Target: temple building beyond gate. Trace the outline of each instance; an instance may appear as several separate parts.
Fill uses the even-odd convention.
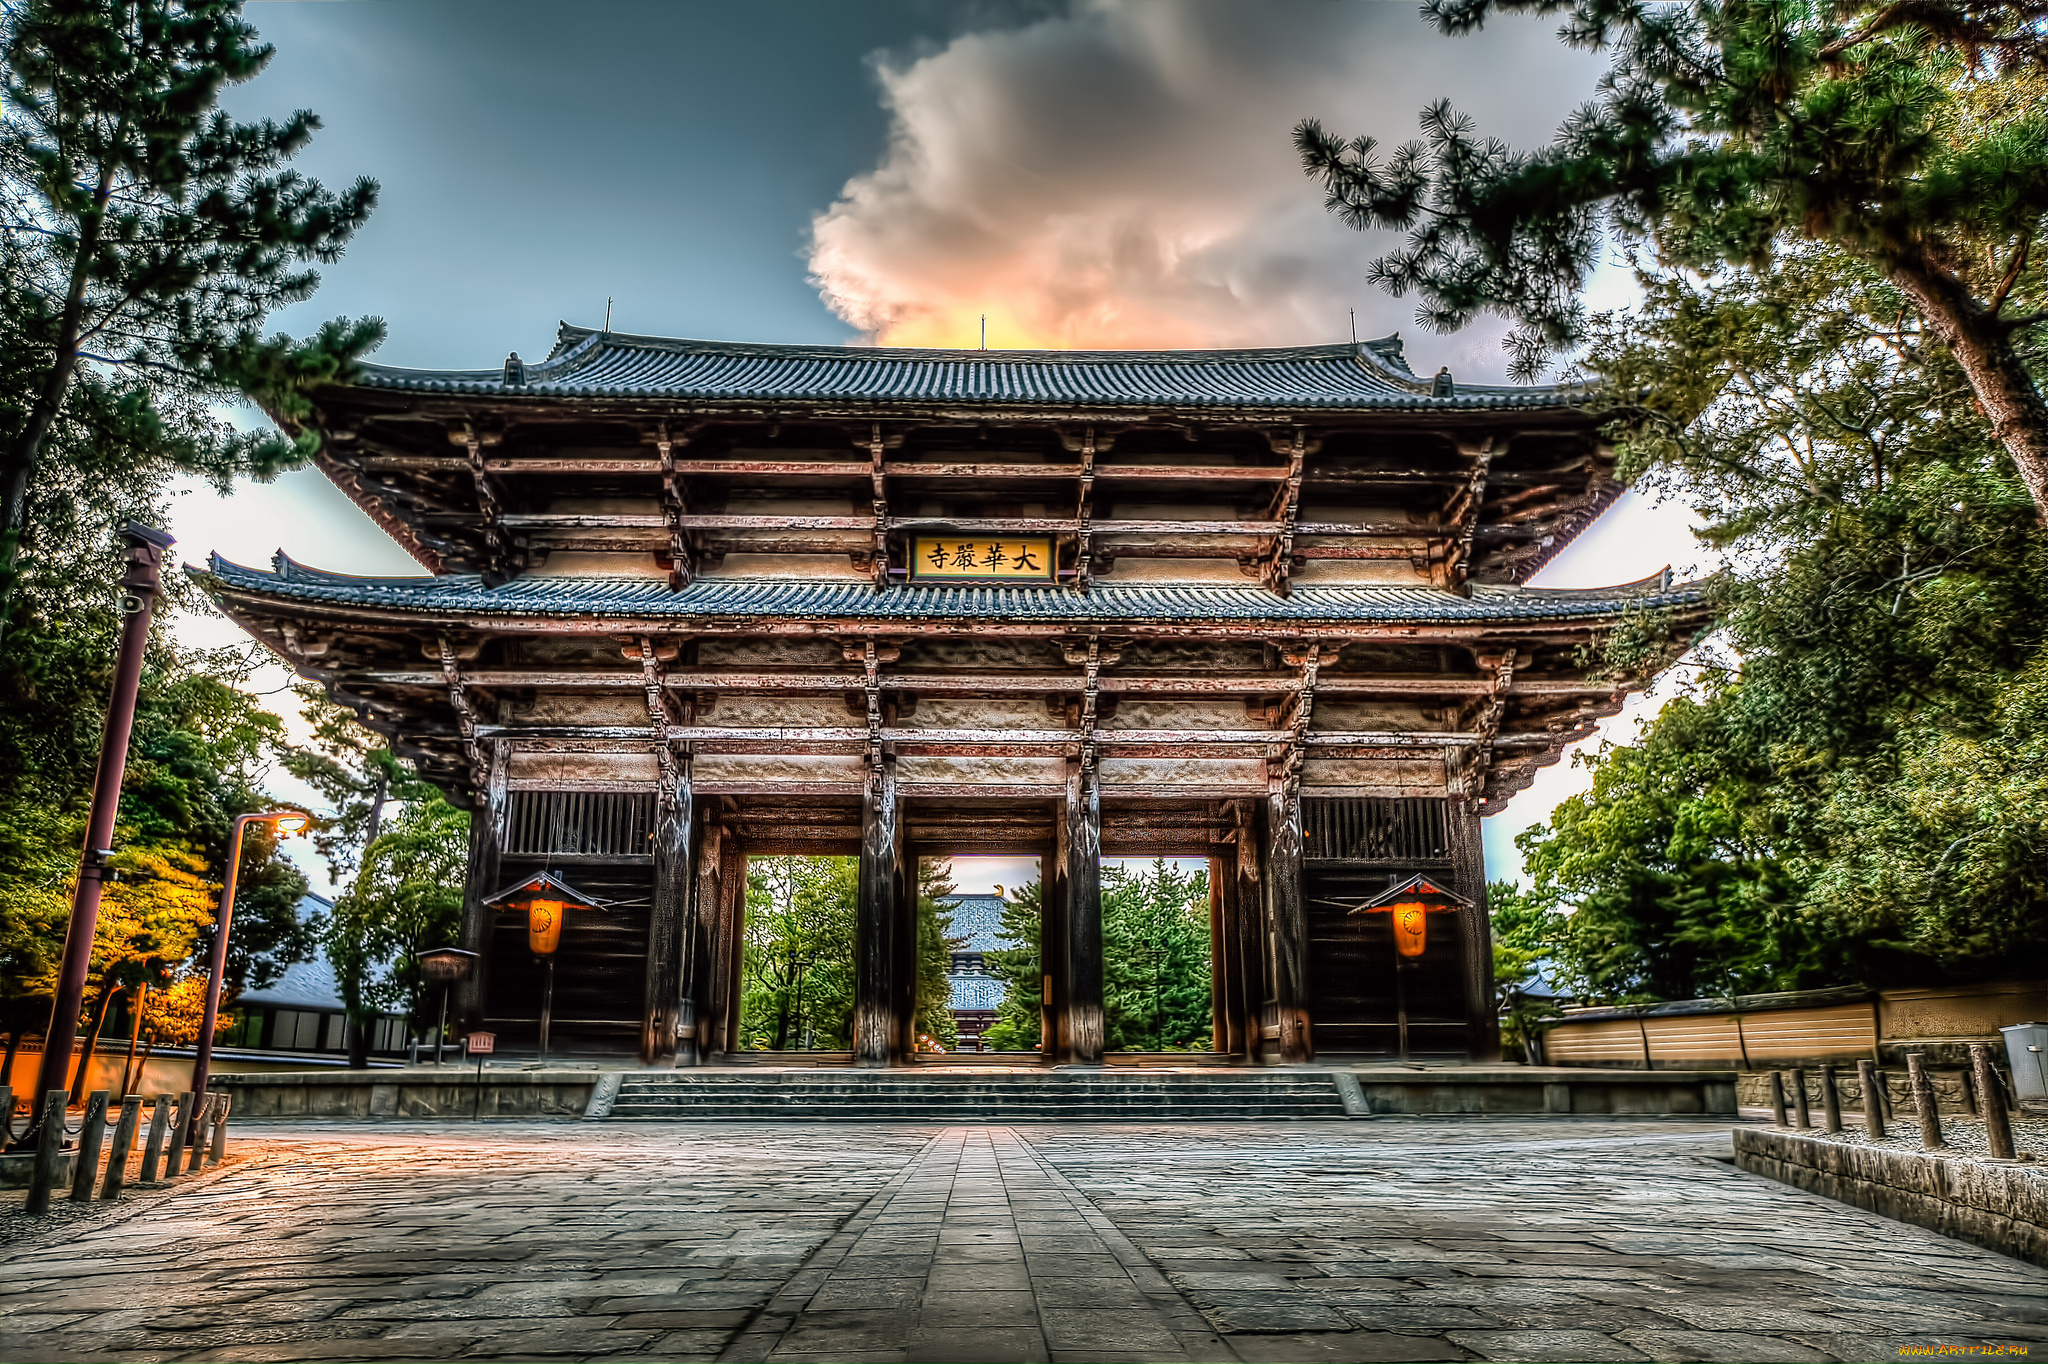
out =
[[[268,572],[215,560],[196,576],[220,609],[380,735],[472,817],[462,945],[482,955],[456,996],[463,1029],[495,1031],[501,1053],[537,1050],[545,996],[552,1052],[636,1054],[647,1064],[715,1063],[737,1051],[747,859],[799,853],[859,857],[853,1063],[913,1065],[916,860],[973,853],[1041,857],[1044,1062],[1088,1065],[1104,1058],[1101,858],[1162,856],[1208,860],[1215,1051],[1247,1065],[1356,1057],[1498,1057],[1480,822],[1650,678],[1598,666],[1600,640],[1624,621],[1660,626],[1670,661],[1707,618],[1703,589],[1659,578],[1593,591],[1523,585],[1621,492],[1582,391],[1472,385],[1410,373],[1398,341],[1241,351],[996,352],[725,344],[563,329],[546,360],[454,373],[372,366],[313,394],[315,432],[320,469],[420,563],[421,577],[346,577],[278,558]],[[602,906],[567,913],[550,957],[531,951],[527,919],[490,899],[543,870]],[[1419,875],[1441,891],[1409,926],[1368,903]]]

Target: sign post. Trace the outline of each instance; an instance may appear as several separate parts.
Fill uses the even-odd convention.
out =
[[[480,1120],[481,1088],[481,1073],[484,1063],[483,1058],[494,1053],[495,1045],[495,1034],[488,1032],[473,1032],[467,1035],[465,1042],[468,1054],[477,1058],[476,1089],[472,1121]]]

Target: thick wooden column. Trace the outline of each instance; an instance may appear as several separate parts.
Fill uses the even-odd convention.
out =
[[[658,794],[651,841],[653,852],[653,885],[649,927],[641,1057],[643,1064],[695,1064],[695,1008],[684,986],[696,939],[691,848],[694,807],[690,761],[686,755],[679,760],[673,783]]]
[[[1254,808],[1249,801],[1236,803],[1236,842],[1230,901],[1231,928],[1235,949],[1232,994],[1244,1054],[1249,1061],[1263,1060],[1266,987],[1264,917],[1259,878],[1260,845]]]
[[[1049,1061],[1062,1060],[1069,1052],[1064,1038],[1067,970],[1066,965],[1065,866],[1066,830],[1064,817],[1055,820],[1054,843],[1042,854],[1040,886],[1041,918],[1039,937],[1041,986],[1041,1054]]]
[[[477,954],[466,977],[456,985],[454,1011],[463,1032],[483,1030],[489,990],[490,951],[496,911],[483,901],[499,890],[500,867],[509,802],[507,745],[501,740],[491,742],[485,788],[478,792],[471,814],[468,865],[465,881],[461,947]]]
[[[724,915],[728,856],[723,831],[714,821],[711,811],[699,809],[691,835],[694,842],[692,906],[682,962],[678,1064],[695,1064],[726,1048],[718,1011],[724,999],[718,969],[727,945],[728,928]]]
[[[1079,1065],[1100,1065],[1105,1043],[1100,845],[1100,802],[1093,771],[1085,768],[1068,781],[1064,822],[1067,830],[1064,884],[1069,975],[1066,1014],[1071,1063]]]
[[[1455,882],[1453,888],[1473,902],[1474,908],[1457,912],[1464,963],[1464,979],[1470,1052],[1473,1061],[1498,1061],[1501,1053],[1493,970],[1483,837],[1477,799],[1454,796],[1447,801],[1446,818]]]
[[[1268,801],[1268,838],[1262,878],[1267,935],[1271,954],[1271,1022],[1277,1029],[1277,1059],[1288,1064],[1305,1063],[1314,1056],[1309,1014],[1306,912],[1302,872],[1303,843],[1299,797],[1292,790],[1275,789]]]
[[[1209,922],[1212,1022],[1211,1050],[1225,1054],[1233,1052],[1231,1022],[1227,1002],[1231,955],[1227,949],[1228,937],[1225,927],[1225,904],[1226,890],[1223,874],[1223,860],[1213,855],[1208,858]]]
[[[742,1031],[744,996],[744,942],[749,860],[734,837],[723,842],[726,858],[723,885],[727,950],[722,958],[725,987],[722,1029],[723,1047],[728,1053],[743,1050]]]
[[[853,1052],[856,1066],[887,1067],[894,1057],[896,1041],[896,971],[900,840],[894,763],[880,763],[863,794],[861,851],[859,859],[854,974]]]

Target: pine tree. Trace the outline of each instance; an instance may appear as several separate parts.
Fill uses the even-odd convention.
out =
[[[268,312],[310,296],[319,278],[309,264],[334,261],[375,204],[376,186],[367,179],[336,195],[287,167],[319,124],[304,110],[282,122],[237,123],[215,107],[222,88],[254,77],[273,55],[240,16],[240,0],[23,0],[0,17],[7,108],[0,122],[0,257],[7,285],[0,289],[0,369],[8,381],[0,402],[0,627],[4,631],[39,475],[82,373],[130,374],[144,406],[211,401],[254,389],[288,410],[294,388],[335,376],[382,335],[380,323],[334,324],[303,345],[258,334]],[[206,471],[274,472],[307,452],[271,434],[239,436],[217,429],[185,455]]]
[[[1548,149],[1518,153],[1439,101],[1423,114],[1423,137],[1383,159],[1373,137],[1345,141],[1308,119],[1295,132],[1305,169],[1327,189],[1329,206],[1351,227],[1408,229],[1407,245],[1375,261],[1373,278],[1395,295],[1418,292],[1422,324],[1452,331],[1487,309],[1513,319],[1514,373],[1532,379],[1551,356],[1584,340],[1587,320],[1579,294],[1611,236],[1649,240],[1662,263],[1686,268],[1731,263],[1766,273],[1786,242],[1824,242],[1876,268],[1952,354],[2044,518],[2048,516],[2048,408],[2028,364],[2048,315],[2035,244],[2048,214],[2048,112],[2040,95],[2048,61],[2048,11],[2032,0],[1686,0],[1429,0],[1424,9],[1447,34],[1477,30],[1492,12],[1566,14],[1565,42],[1614,54],[1596,99],[1569,117]]]

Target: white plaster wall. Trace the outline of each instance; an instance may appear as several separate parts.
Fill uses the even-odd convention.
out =
[[[868,571],[855,569],[849,556],[852,551],[872,549],[872,539],[857,532],[846,532],[848,553],[794,555],[737,553],[727,554],[715,568],[707,568],[700,576],[709,579],[761,578],[839,581],[872,581],[872,575]]]
[[[667,579],[667,570],[659,566],[650,552],[637,550],[628,552],[555,551],[547,553],[544,564],[521,576],[544,578],[581,576]]]
[[[693,761],[693,777],[700,783],[852,782],[857,783],[866,780],[865,760],[858,755],[769,756],[765,755],[708,755],[698,755]]]
[[[932,782],[997,785],[1006,784],[1059,784],[1065,781],[1065,762],[1060,757],[950,757],[907,756],[897,759],[898,782]]]
[[[655,783],[659,777],[659,762],[651,752],[575,753],[540,753],[516,751],[509,756],[508,775],[512,781],[538,780],[614,781],[625,783]]]
[[[1194,786],[1237,786],[1266,788],[1266,764],[1260,759],[1185,759],[1104,757],[1098,764],[1102,785],[1106,793],[1119,784],[1133,785],[1169,783]]]

